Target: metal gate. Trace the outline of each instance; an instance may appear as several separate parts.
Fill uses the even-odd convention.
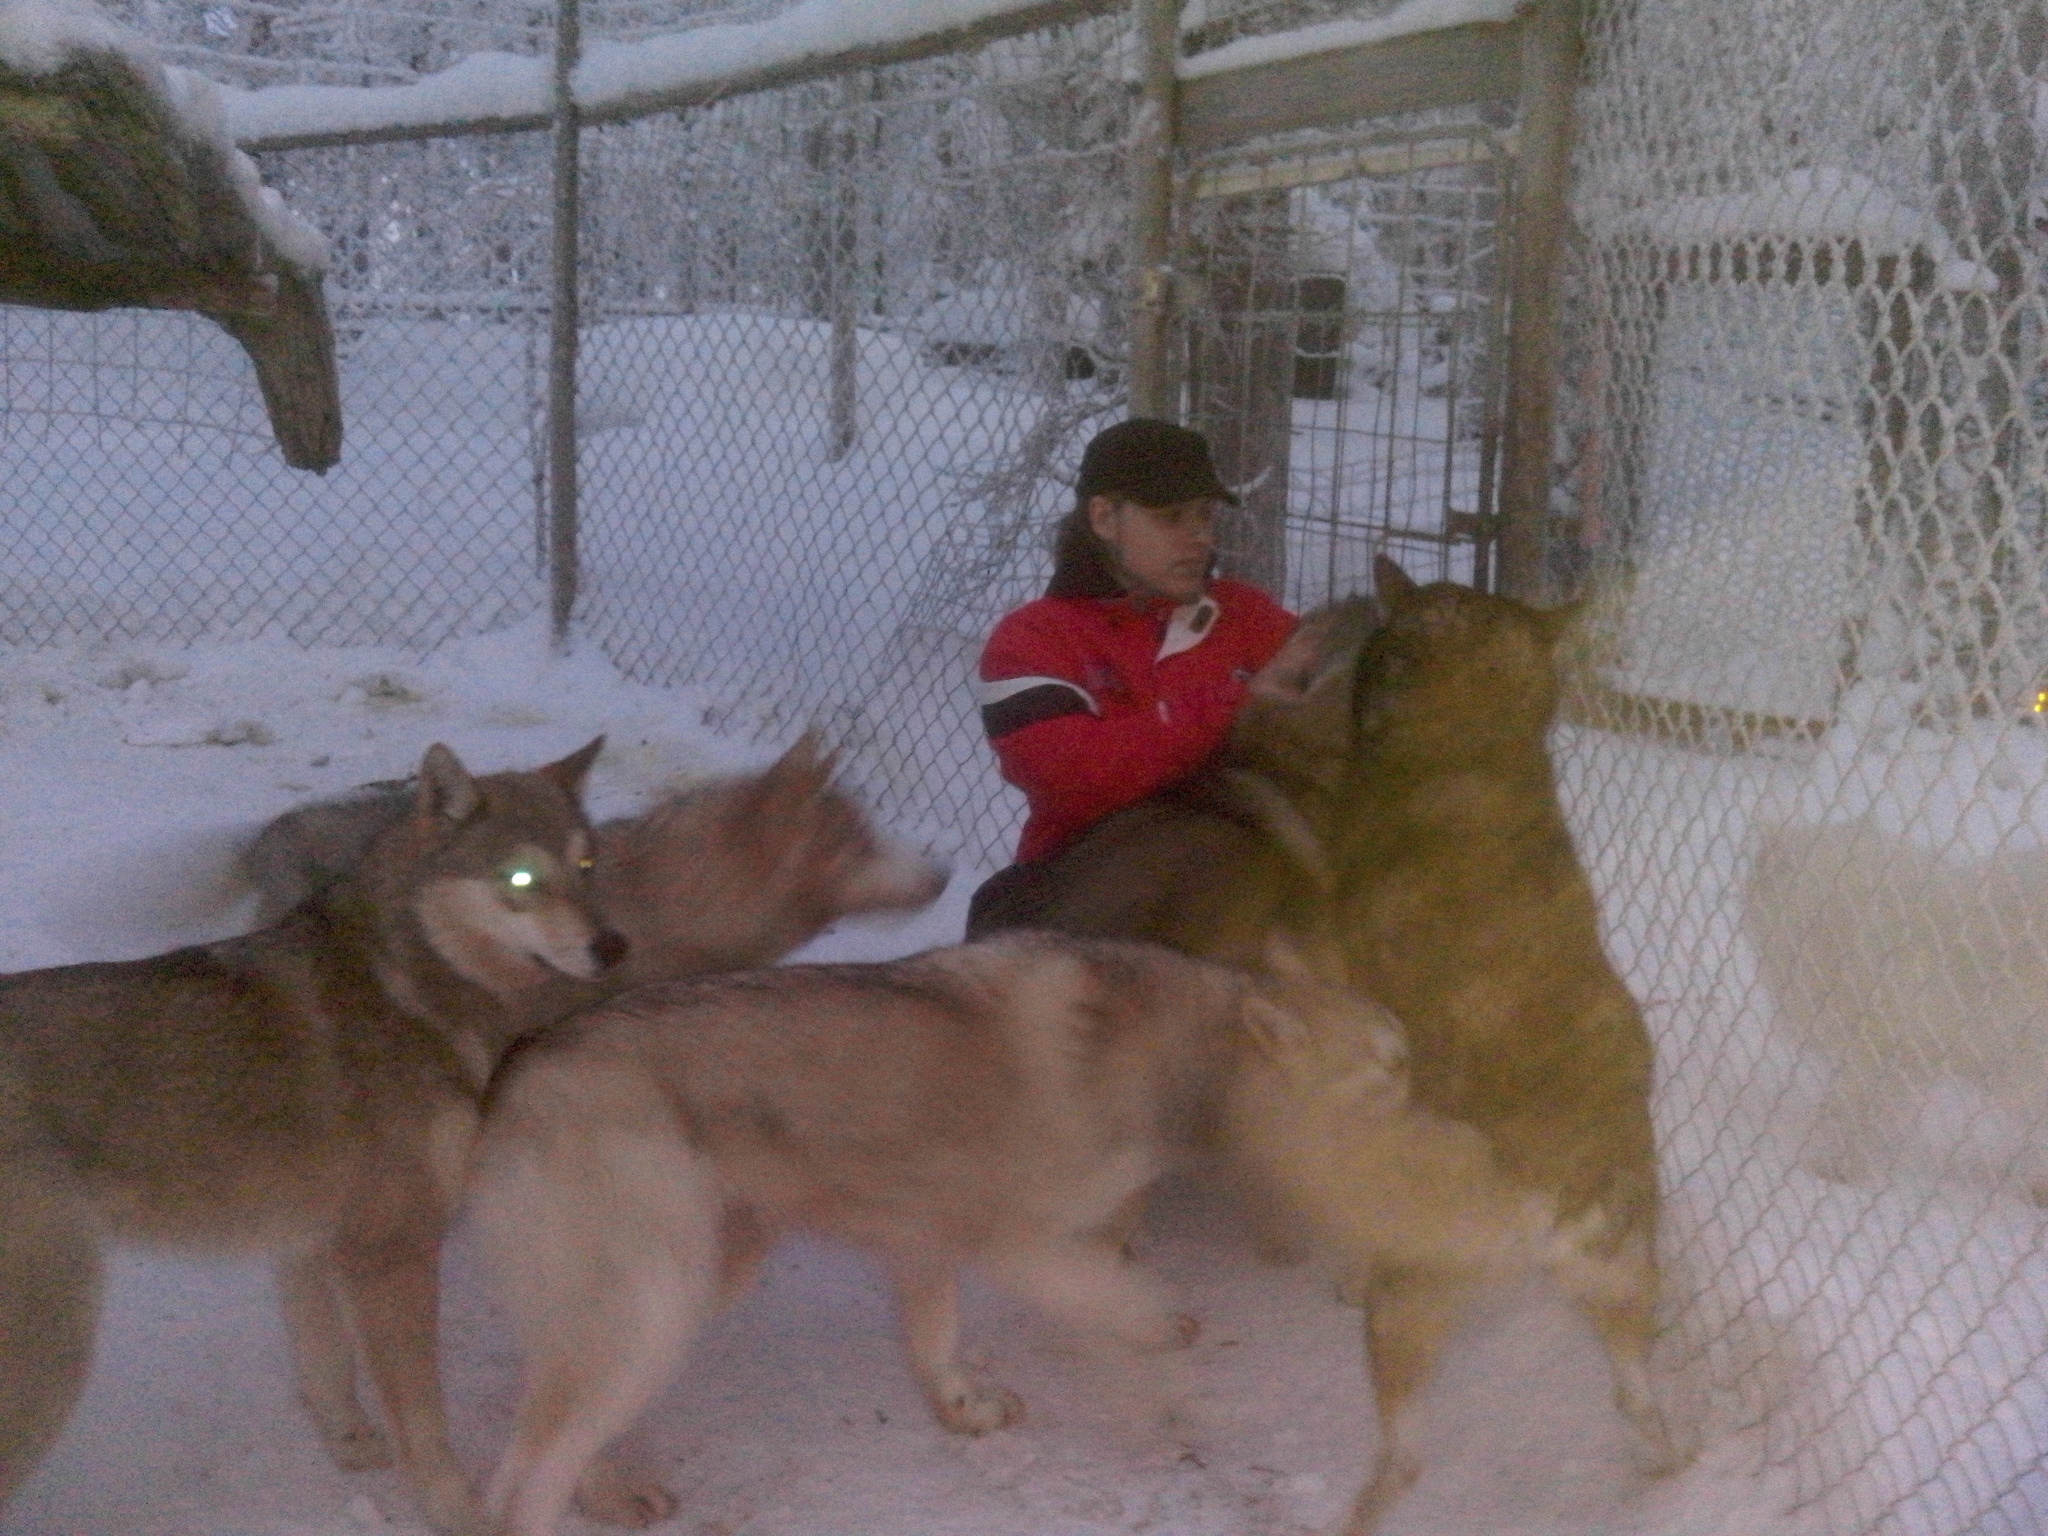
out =
[[[1372,555],[1385,550],[1421,579],[1447,578],[1493,587],[1504,340],[1505,212],[1511,205],[1515,132],[1469,110],[1376,121],[1345,132],[1241,144],[1196,160],[1186,181],[1182,235],[1181,365],[1189,419],[1210,435],[1224,477],[1239,487],[1245,503],[1224,533],[1225,566],[1304,608],[1369,586]]]

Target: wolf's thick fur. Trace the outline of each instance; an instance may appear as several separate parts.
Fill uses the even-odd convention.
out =
[[[973,1262],[1133,1371],[1156,1370],[1178,1331],[1153,1288],[1120,1254],[1115,1219],[1164,1166],[1238,1040],[1246,978],[1153,946],[1081,941],[1023,932],[888,963],[790,967],[644,988],[534,1038],[502,1075],[479,1153],[473,1209],[526,1352],[525,1387],[510,1445],[491,1483],[490,1506],[509,1536],[551,1536],[589,1459],[629,1425],[681,1361],[702,1319],[781,1229],[809,1226],[866,1247],[887,1265],[898,1293],[909,1363],[941,1424],[971,1434],[1001,1427],[1020,1411],[1009,1392],[971,1378],[958,1360],[955,1270]],[[753,1213],[749,1228],[724,1215],[734,1207]]]
[[[1647,1440],[1652,1465],[1668,1469],[1676,1458],[1648,1385],[1645,1358],[1655,1333],[1657,1178],[1649,1109],[1652,1049],[1637,1006],[1602,950],[1595,905],[1556,796],[1545,737],[1560,691],[1551,652],[1569,618],[1446,582],[1419,586],[1383,557],[1376,572],[1387,619],[1365,644],[1353,679],[1354,743],[1331,850],[1337,879],[1336,924],[1352,981],[1399,1018],[1407,1040],[1413,1105],[1461,1129],[1435,1141],[1432,1158],[1472,1158],[1495,1173],[1442,1207],[1439,1240],[1417,1244],[1413,1222],[1398,1222],[1378,1250],[1368,1229],[1367,1328],[1382,1438],[1374,1468],[1350,1519],[1352,1533],[1367,1532],[1418,1472],[1401,1420],[1460,1314],[1459,1295],[1495,1267],[1453,1236],[1478,1211],[1517,1235],[1529,1209],[1541,1207],[1545,1264],[1598,1329],[1614,1365],[1617,1405]]]
[[[1745,892],[1743,921],[1774,1006],[1777,1027],[1834,1073],[1810,1152],[1817,1171],[1838,1179],[1864,1180],[1919,1150],[1922,1108],[1945,1088],[1968,1096],[1971,1135],[1925,1152],[1940,1170],[2001,1185],[2038,1203],[2048,1203],[2048,880],[2048,855],[2036,849],[2008,851],[1987,859],[1950,859],[1863,821],[1765,828]]]
[[[927,858],[878,834],[854,800],[833,781],[834,759],[807,734],[763,772],[717,779],[665,799],[641,816],[605,822],[596,830],[595,898],[612,925],[630,941],[625,960],[604,978],[606,992],[671,977],[763,965],[780,958],[843,916],[923,908],[942,891],[946,872]],[[261,912],[275,918],[357,866],[371,838],[405,814],[413,796],[409,782],[385,782],[285,813],[268,824],[242,856],[243,872],[259,893]],[[564,1013],[578,1000],[564,996],[557,1011]]]
[[[140,961],[66,966],[0,978],[0,1500],[13,1490],[60,1431],[86,1375],[98,1306],[101,1238],[275,1255],[302,1393],[338,1459],[357,1466],[378,1458],[381,1440],[355,1403],[347,1313],[389,1415],[396,1454],[431,1521],[451,1532],[474,1527],[472,1492],[448,1445],[435,1367],[437,1258],[442,1229],[459,1194],[486,1084],[538,985],[557,973],[594,978],[622,947],[596,916],[587,885],[590,833],[577,796],[601,741],[543,769],[472,778],[444,747],[427,751],[414,809],[378,837],[362,868],[269,929]]]
[[[98,1270],[93,1231],[274,1252],[300,1392],[336,1461],[349,1469],[388,1463],[394,1451],[357,1401],[357,1343],[378,1385],[404,1463],[430,1519],[443,1530],[475,1530],[479,1516],[446,1444],[433,1365],[438,1240],[463,1172],[485,1082],[516,1035],[645,978],[776,959],[846,912],[924,906],[943,886],[943,870],[881,838],[831,780],[832,764],[804,740],[765,773],[722,781],[592,835],[575,803],[589,751],[534,774],[488,775],[458,804],[441,748],[429,754],[417,793],[373,794],[283,818],[265,833],[256,873],[294,897],[283,920],[248,937],[125,965],[75,967],[0,980],[0,1498],[60,1429],[88,1355]],[[516,933],[479,901],[478,878],[498,882],[516,848],[553,846],[558,869],[572,841],[597,861],[566,907],[603,942],[604,975],[572,976],[500,951]],[[615,1481],[593,1489],[590,1512],[641,1524],[666,1512],[665,1494]]]
[[[1447,1256],[1479,1273],[1502,1274],[1532,1264],[1537,1241],[1548,1227],[1548,1201],[1518,1195],[1506,1186],[1483,1134],[1476,1127],[1437,1115],[1412,1101],[1405,1033],[1391,1012],[1359,998],[1344,978],[1341,956],[1326,950],[1307,960],[1293,944],[1276,938],[1267,951],[1265,997],[1252,1005],[1251,1047],[1228,1085],[1226,1117],[1233,1146],[1314,1219],[1343,1257],[1362,1266],[1389,1261],[1436,1266]],[[1332,999],[1352,1000],[1350,1007],[1332,1007]]]

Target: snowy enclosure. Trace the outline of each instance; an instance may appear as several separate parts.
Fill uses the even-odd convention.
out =
[[[1182,417],[1208,430],[1247,503],[1230,558],[1302,607],[1357,587],[1382,547],[1418,576],[1498,582],[1504,520],[1538,528],[1547,593],[1591,598],[1557,761],[1615,954],[1657,1037],[1671,1281],[1669,1375],[1717,1469],[1756,1472],[1801,1532],[2034,1536],[2048,1517],[2048,908],[2048,515],[2041,170],[2048,22],[2036,0],[1587,0],[1570,193],[1561,371],[1549,504],[1504,503],[1501,459],[1521,146],[1514,80],[1459,101],[1232,137],[1209,119],[1176,160],[1174,368]],[[1038,586],[1082,442],[1126,407],[1136,26],[1127,5],[881,7],[942,32],[1025,17],[932,54],[771,81],[747,73],[877,44],[854,0],[707,11],[684,0],[589,0],[580,271],[578,634],[633,683],[732,737],[775,740],[814,720],[840,738],[887,818],[976,866],[1002,862],[1017,812],[981,745],[965,680],[988,624]],[[10,539],[0,637],[19,666],[39,648],[257,644],[457,658],[548,608],[549,9],[437,0],[404,6],[128,0],[114,9],[179,65],[220,79],[238,124],[271,184],[326,237],[348,426],[342,463],[318,481],[280,466],[234,343],[186,316],[0,311],[0,515]],[[1182,10],[1185,89],[1382,46],[1512,47],[1511,5],[1484,0],[1209,0]],[[1762,1531],[1755,1505],[1711,1495],[1607,1528]],[[631,115],[717,66],[752,84]],[[1244,1528],[1301,1530],[1327,1502],[1304,1494]]]

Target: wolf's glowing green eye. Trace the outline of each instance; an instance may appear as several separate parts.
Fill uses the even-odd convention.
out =
[[[508,872],[505,877],[508,884],[516,889],[523,889],[532,885],[535,877],[532,871],[524,868],[519,868]]]

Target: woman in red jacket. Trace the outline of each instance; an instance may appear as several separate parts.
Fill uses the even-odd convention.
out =
[[[1035,865],[1106,815],[1195,770],[1221,744],[1253,674],[1272,657],[1293,627],[1294,617],[1255,586],[1212,576],[1217,509],[1236,500],[1217,475],[1202,434],[1161,420],[1133,418],[1098,433],[1083,453],[1075,508],[1059,526],[1053,575],[1044,596],[1009,613],[997,624],[981,656],[979,693],[983,720],[1006,780],[1024,791],[1029,811],[1014,864],[978,890],[969,912],[969,933],[1005,925]]]

